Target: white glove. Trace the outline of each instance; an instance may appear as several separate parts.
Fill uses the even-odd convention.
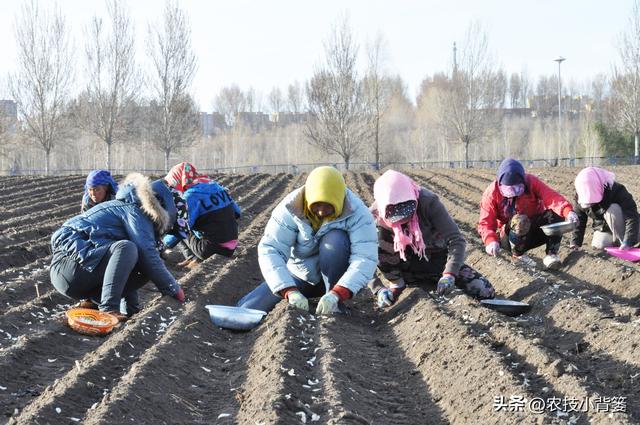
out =
[[[575,223],[579,222],[579,218],[577,214],[573,211],[572,211],[567,215],[566,219],[571,222]]]
[[[294,307],[305,311],[309,311],[309,306],[308,299],[299,291],[291,291],[287,296],[288,301],[290,305],[294,306]]]
[[[335,294],[330,291],[323,296],[322,296],[318,303],[316,310],[316,315],[328,314],[338,312],[338,305],[339,297]]]
[[[387,307],[392,305],[395,301],[395,298],[393,292],[388,288],[383,288],[378,291],[377,296],[377,305],[381,308]]]
[[[492,256],[496,256],[500,250],[500,244],[496,241],[494,241],[486,245],[485,249],[486,253]]]

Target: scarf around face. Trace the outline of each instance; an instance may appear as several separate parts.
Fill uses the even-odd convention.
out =
[[[575,187],[578,198],[578,203],[582,205],[589,204],[596,204],[602,201],[604,194],[605,187],[607,186],[611,187],[613,185],[615,178],[615,174],[601,168],[595,167],[587,167],[579,172],[575,180]]]
[[[202,174],[198,174],[196,168],[191,164],[187,162],[182,162],[171,168],[171,169],[164,179],[170,187],[175,189],[180,192],[184,192],[191,187],[200,183],[208,183],[213,180],[207,176]]]
[[[327,166],[317,168],[310,172],[305,183],[304,190],[304,215],[309,221],[314,231],[317,231],[323,224],[334,220],[342,214],[346,192],[346,185],[343,176],[337,169]],[[324,202],[332,205],[335,213],[327,217],[319,217],[311,211],[310,206],[317,202]]]
[[[393,222],[389,221],[387,216],[388,206],[395,205],[409,201],[414,201],[417,203],[420,191],[420,187],[409,177],[403,174],[393,170],[388,170],[378,178],[374,184],[374,196],[378,209],[379,219],[394,232],[394,251],[398,253],[403,261],[406,261],[405,249],[410,246],[415,254],[421,259],[425,256],[425,250],[426,248],[420,228],[417,211],[413,213],[407,222]]]

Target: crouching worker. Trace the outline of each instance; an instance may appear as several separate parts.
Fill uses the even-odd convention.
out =
[[[574,208],[579,219],[578,224],[573,233],[570,245],[573,250],[582,246],[588,217],[592,219],[594,231],[591,244],[594,248],[601,249],[615,245],[624,250],[630,249],[639,242],[639,215],[635,201],[624,185],[615,182],[615,174],[606,170],[595,167],[589,167],[580,171],[575,179],[576,201]]]
[[[566,220],[577,222],[578,218],[571,205],[564,197],[552,189],[534,175],[526,173],[521,163],[513,159],[505,159],[499,166],[496,180],[489,185],[483,194],[480,207],[480,217],[477,229],[485,245],[485,250],[489,255],[496,256],[501,248],[511,253],[514,260],[529,266],[536,264],[525,254],[528,250],[546,244],[546,255],[543,260],[544,267],[548,269],[559,269],[562,264],[559,254],[562,235],[548,236],[542,231],[541,226]]]
[[[472,296],[480,299],[493,298],[496,292],[488,280],[479,273],[464,263],[466,242],[454,221],[436,195],[425,188],[419,186],[409,177],[396,171],[388,170],[375,181],[374,188],[375,201],[370,208],[375,218],[378,229],[379,260],[377,277],[369,282],[369,286],[377,300],[379,307],[385,307],[394,304],[406,285],[432,285],[441,296],[447,294],[456,286]]]
[[[207,176],[198,173],[193,165],[186,162],[182,162],[171,169],[165,178],[168,185],[184,199],[183,203],[178,202],[178,220],[184,223],[187,229],[187,234],[183,235],[179,232],[174,232],[163,239],[165,244],[169,249],[176,245],[186,259],[178,265],[190,268],[195,267],[199,262],[208,258],[215,254],[231,257],[237,245],[238,231],[238,225],[237,220],[240,216],[240,209],[225,188]]]
[[[309,310],[308,299],[320,297],[315,314],[325,314],[337,312],[342,308],[341,303],[352,297],[367,284],[375,271],[377,260],[376,228],[371,214],[363,202],[347,188],[340,172],[334,168],[326,166],[314,169],[309,175],[304,186],[292,192],[282,200],[273,212],[258,247],[259,265],[265,281],[238,302],[238,306],[256,309],[269,312],[281,299],[287,299],[290,304],[302,310]]]
[[[91,304],[91,300],[98,300],[96,307],[115,316],[121,321],[140,310],[137,290],[150,280],[156,285],[162,294],[171,296],[182,302],[184,298],[184,292],[165,266],[159,255],[156,244],[157,238],[174,225],[176,210],[169,188],[160,180],[153,182],[139,173],[128,175],[113,201],[104,202],[67,221],[53,235],[51,241],[53,253],[50,274],[52,284],[61,293],[73,299],[88,299],[84,303]],[[120,312],[121,298],[126,302],[126,316]]]
[[[86,179],[81,206],[81,214],[98,204],[108,201],[113,200],[118,190],[118,186],[108,170],[97,169],[90,172]]]

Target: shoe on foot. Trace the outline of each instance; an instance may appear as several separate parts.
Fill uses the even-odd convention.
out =
[[[107,311],[104,313],[107,313],[113,316],[120,322],[126,322],[129,318],[128,316],[124,314],[119,311]]]
[[[180,262],[176,265],[180,267],[185,267],[193,261],[196,259],[192,257],[186,259],[181,262]]]
[[[544,265],[546,269],[555,270],[559,269],[562,265],[562,262],[560,258],[557,254],[549,254],[544,257],[543,262]]]
[[[98,309],[98,305],[93,302],[92,300],[88,299],[83,299],[78,302],[78,303],[74,305],[74,307],[79,308],[92,309],[96,310]]]
[[[192,260],[184,266],[186,268],[190,270],[192,270],[197,267],[200,262],[198,259],[194,259]]]

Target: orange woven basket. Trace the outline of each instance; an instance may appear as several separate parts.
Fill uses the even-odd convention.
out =
[[[74,330],[82,334],[94,336],[100,336],[108,334],[118,323],[118,319],[110,314],[96,310],[83,308],[72,308],[66,312],[69,326]]]

